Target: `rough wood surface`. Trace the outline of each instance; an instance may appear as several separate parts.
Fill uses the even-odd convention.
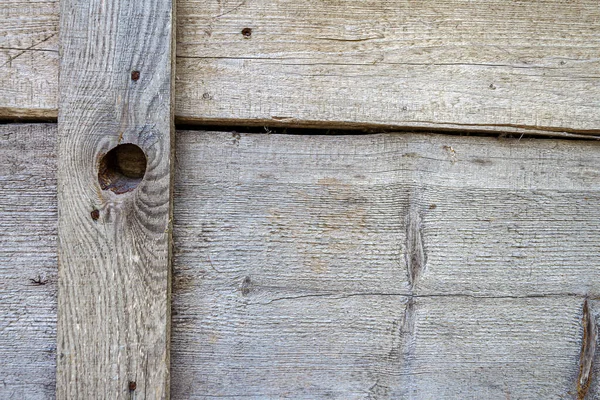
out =
[[[60,99],[58,122],[59,285],[58,300],[57,398],[110,398],[163,399],[169,395],[169,372],[171,209],[171,165],[173,117],[172,110],[173,1],[153,0],[130,2],[117,0],[80,2],[75,0],[61,1],[61,44]],[[148,161],[144,176],[144,160],[129,151],[139,145]],[[121,144],[129,144],[124,152],[112,149]]]
[[[180,0],[178,4],[178,59],[176,116],[183,122],[201,121],[210,123],[331,127],[384,126],[529,132],[572,132],[600,134],[600,10],[596,0],[564,1],[486,1],[448,0],[433,3],[402,0],[357,2],[348,0],[292,2],[288,1]],[[7,18],[0,31],[0,117],[56,116],[58,63],[56,39],[58,12],[55,2],[20,2],[0,0],[0,9]],[[250,37],[242,34],[243,28],[251,28]]]
[[[600,207],[600,143],[545,140],[499,140],[487,138],[426,135],[302,136],[178,132],[174,227],[175,254],[172,349],[173,398],[247,397],[270,398],[559,399],[575,399],[590,370],[597,371],[598,357],[589,334],[589,314],[598,320],[598,305],[593,300],[584,314],[585,297],[597,299],[600,292],[599,225],[595,219]],[[592,372],[587,398],[598,396],[598,378]]]
[[[58,89],[58,42],[59,0],[38,1],[0,0],[0,70],[0,118],[22,118],[57,117]]]
[[[0,399],[50,399],[54,397],[55,384],[56,314],[56,237],[57,216],[56,201],[56,170],[55,149],[56,125],[0,125],[0,382]]]
[[[501,140],[421,135],[320,136],[316,137],[180,131],[178,135],[174,227],[175,250],[173,291],[172,398],[244,397],[248,398],[577,399],[587,386],[586,400],[600,397],[597,322],[600,318],[598,256],[600,181],[598,145],[590,142],[543,140]],[[56,268],[55,125],[0,125],[0,223],[3,233],[0,237],[0,398],[53,399],[56,302]]]

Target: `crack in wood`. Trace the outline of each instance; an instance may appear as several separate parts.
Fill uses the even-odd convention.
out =
[[[298,300],[319,297],[333,299],[344,299],[363,296],[366,297],[380,296],[387,297],[392,296],[403,297],[407,299],[417,299],[446,298],[485,299],[496,299],[500,300],[513,299],[536,299],[568,297],[581,297],[581,295],[576,293],[533,294],[516,296],[510,295],[474,295],[458,293],[438,294],[423,294],[383,292],[358,292],[354,293],[334,292],[329,292],[325,293],[313,293],[291,296],[276,297],[265,302],[261,302],[249,303],[249,305],[257,305],[259,306],[268,305],[276,302],[290,300]],[[257,288],[266,289],[272,289],[275,287],[263,286],[256,286]]]
[[[579,372],[577,382],[577,386],[578,400],[584,400],[588,392],[592,379],[592,372],[593,362],[596,350],[597,336],[598,333],[595,318],[589,306],[588,300],[586,299],[583,306],[583,315],[582,319],[583,331],[583,336],[580,360]]]

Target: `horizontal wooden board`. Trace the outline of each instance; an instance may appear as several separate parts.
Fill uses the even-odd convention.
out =
[[[172,341],[172,397],[325,398],[504,399],[577,398],[582,343],[593,359],[588,399],[600,396],[600,360],[583,327],[585,296],[594,326],[600,317],[598,252],[600,192],[599,149],[596,143],[558,140],[513,140],[433,135],[304,136],[178,131],[174,213],[174,255]],[[0,228],[0,312],[1,398],[53,398],[55,385],[56,295],[55,125],[4,125],[0,127]]]
[[[173,397],[195,398],[228,397],[271,398],[413,398],[417,399],[544,398],[576,398],[583,336],[582,315],[585,297],[597,298],[600,289],[598,247],[600,228],[594,218],[600,206],[600,148],[596,143],[547,140],[516,140],[430,135],[303,136],[178,132],[174,222],[175,255],[172,350]],[[594,379],[590,391],[597,391],[598,383]]]
[[[407,298],[385,295],[313,297],[290,298],[272,303],[259,302],[224,294],[217,297],[205,295],[202,302],[174,319],[175,335],[173,369],[173,398],[247,397],[251,398],[420,399],[506,399],[573,398],[576,386],[581,334],[581,300],[573,298],[479,299],[459,296],[435,298],[429,297],[416,298],[410,310],[410,321],[406,321]]]
[[[557,140],[499,140],[490,138],[441,135],[387,134],[359,136],[315,136],[259,135],[234,133],[204,134],[179,131],[177,184],[179,202],[176,213],[178,232],[202,236],[210,234],[213,261],[258,265],[286,279],[298,280],[298,290],[305,284],[313,290],[359,289],[364,286],[382,292],[409,293],[405,257],[409,214],[416,214],[420,221],[418,229],[426,255],[417,285],[411,290],[420,295],[461,293],[480,296],[593,295],[600,294],[599,246],[600,225],[592,217],[600,208],[600,143]],[[359,278],[343,269],[355,259],[369,261],[368,272]],[[195,240],[184,239],[178,243],[180,251],[204,248]],[[280,261],[298,262],[298,256],[303,262],[295,265],[280,271]],[[274,260],[268,252],[276,248],[279,256]],[[320,275],[309,272],[312,262]],[[212,207],[219,213],[199,212]],[[201,256],[191,251],[192,261]]]
[[[600,134],[600,58],[600,11],[595,0],[525,2],[449,0],[434,3],[400,0],[355,2],[347,0],[290,2],[286,0],[250,2],[229,0],[182,0],[178,1],[177,44],[176,115],[180,122],[325,127],[390,127],[502,131]],[[57,51],[58,11],[57,1],[23,2],[0,0],[0,15],[6,16],[0,30],[0,117],[56,117],[58,56]],[[250,37],[241,33],[245,27],[251,29]]]

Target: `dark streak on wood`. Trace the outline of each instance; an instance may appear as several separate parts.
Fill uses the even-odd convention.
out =
[[[408,377],[408,385],[405,389],[404,396],[410,397],[410,392],[412,384],[412,365],[411,361],[414,354],[415,340],[415,326],[416,316],[415,312],[416,302],[415,298],[417,282],[421,275],[424,269],[426,261],[426,256],[423,244],[422,231],[422,220],[418,208],[418,202],[415,196],[409,196],[409,207],[405,219],[406,239],[405,260],[407,268],[407,275],[410,288],[410,293],[407,299],[404,312],[400,333],[400,341],[402,350],[401,359],[403,367],[403,374]]]
[[[421,218],[419,212],[411,207],[406,218],[406,262],[408,269],[408,276],[411,289],[415,289],[416,282],[425,266],[426,259],[426,255],[424,251],[421,227]]]
[[[403,317],[400,335],[401,333],[402,359],[402,374],[408,377],[403,398],[404,397],[411,397],[410,393],[413,381],[412,380],[412,375],[414,374],[412,361],[415,353],[415,343],[416,337],[415,326],[417,317],[416,314],[416,301],[414,296],[410,296],[407,300]]]
[[[55,384],[56,328],[56,292],[57,288],[56,265],[57,220],[56,197],[56,152],[55,148],[56,126],[43,124],[0,125],[0,233],[0,327],[0,399],[14,399],[45,400],[54,398]]]
[[[252,284],[251,277],[249,276],[247,276],[243,279],[240,290],[243,296],[245,296],[249,295],[252,290]]]
[[[30,282],[35,285],[42,286],[47,284],[48,283],[48,279],[44,279],[40,276],[39,274],[37,278],[30,278]]]
[[[592,380],[592,372],[593,362],[596,350],[597,338],[597,327],[594,315],[589,306],[588,300],[586,299],[583,306],[583,316],[582,320],[583,330],[583,336],[580,360],[579,374],[577,381],[577,386],[578,400],[584,400],[586,396]]]

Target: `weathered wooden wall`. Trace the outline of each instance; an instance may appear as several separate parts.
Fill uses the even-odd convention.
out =
[[[595,362],[587,399],[600,397],[595,327],[599,314],[599,270],[600,144],[588,141],[540,140],[500,140],[489,138],[404,134],[353,136],[304,136],[178,131],[174,219],[175,252],[173,289],[172,398],[243,397],[258,398],[375,398],[538,399],[578,398],[578,382],[588,366],[579,371],[582,352]],[[0,241],[0,304],[1,398],[52,398],[54,391],[56,256],[55,126],[51,125],[5,125],[0,127],[2,237]],[[585,297],[590,325],[583,330]]]
[[[494,1],[449,0],[435,3],[404,0],[368,1],[302,1],[182,0],[178,1],[177,44],[176,115],[181,122],[335,127],[378,126],[508,131],[513,132],[556,132],[600,134],[600,58],[600,9],[596,0]],[[58,1],[23,2],[0,0],[0,52],[0,118],[56,116],[58,85]]]
[[[172,2],[73,2],[0,0],[0,120],[57,120],[57,125],[0,125],[0,398],[37,399],[106,396],[112,398],[209,398],[213,397],[379,399],[600,399],[597,321],[600,316],[600,143],[594,141],[518,140],[423,134],[396,134],[352,136],[306,136],[178,131],[174,179],[170,181],[172,108],[179,123],[298,127],[475,131],[600,138],[600,9],[596,0],[490,1],[448,0],[442,2],[319,0],[302,1],[178,0],[177,37],[172,37]],[[97,162],[113,145],[134,142],[145,150],[150,168],[137,191],[125,198],[98,188]],[[171,225],[174,242],[172,319],[169,304]],[[176,73],[170,67],[176,38]]]

